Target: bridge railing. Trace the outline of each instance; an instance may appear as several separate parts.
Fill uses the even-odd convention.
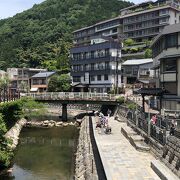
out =
[[[100,93],[78,92],[47,92],[43,93],[27,93],[22,95],[25,96],[32,97],[39,100],[99,100],[103,101],[110,100],[115,101],[117,97],[117,95],[104,93]]]

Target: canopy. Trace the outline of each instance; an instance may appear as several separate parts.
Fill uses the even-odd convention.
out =
[[[32,88],[31,87],[30,92],[37,92],[38,90],[38,88]]]

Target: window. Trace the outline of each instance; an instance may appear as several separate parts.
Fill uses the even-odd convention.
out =
[[[176,69],[177,65],[176,60],[172,59],[171,60],[167,60],[163,62],[163,72],[172,71],[176,71]]]
[[[105,69],[110,69],[109,62],[105,62]]]
[[[84,67],[84,71],[88,71],[88,64],[85,64]]]
[[[40,79],[39,82],[39,84],[44,85],[46,84],[46,79]]]
[[[133,68],[133,75],[137,75],[138,73],[138,69],[137,68]]]
[[[108,56],[109,54],[109,49],[105,49],[105,56]]]
[[[101,75],[98,75],[97,78],[98,81],[101,81]]]
[[[38,84],[38,80],[37,79],[33,79],[33,85],[37,85]]]
[[[172,34],[168,34],[166,37],[166,48],[174,47],[178,45],[178,34],[176,33]]]
[[[79,76],[74,76],[73,78],[73,82],[81,82],[81,77]]]
[[[94,58],[94,51],[91,51],[91,58]]]
[[[109,79],[107,74],[104,75],[104,80],[107,81]]]
[[[93,62],[91,65],[91,70],[94,70],[95,66],[95,64]]]
[[[95,76],[93,75],[89,77],[91,78],[90,79],[91,81],[95,81]]]
[[[112,33],[116,33],[117,32],[117,28],[116,28],[112,30]]]

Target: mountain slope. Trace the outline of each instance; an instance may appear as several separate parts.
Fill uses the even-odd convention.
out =
[[[133,4],[124,1],[114,0],[47,0],[39,5],[34,5],[31,9],[17,15],[13,17],[4,20],[0,20],[0,69],[5,69],[8,67],[40,67],[44,66],[53,69],[65,67],[68,67],[68,51],[71,45],[72,39],[72,31],[79,28],[89,25],[102,20],[117,16],[119,14],[119,10]]]

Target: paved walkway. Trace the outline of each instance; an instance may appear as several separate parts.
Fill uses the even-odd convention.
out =
[[[147,153],[137,151],[121,133],[121,127],[126,125],[125,123],[121,123],[116,121],[111,118],[109,121],[109,123],[112,128],[112,134],[108,135],[103,133],[102,134],[96,129],[95,128],[95,121],[93,118],[93,123],[95,139],[100,153],[101,158],[105,171],[107,178],[107,180],[157,180],[161,179],[154,173],[150,166],[151,161],[155,159],[151,154],[146,152]]]

